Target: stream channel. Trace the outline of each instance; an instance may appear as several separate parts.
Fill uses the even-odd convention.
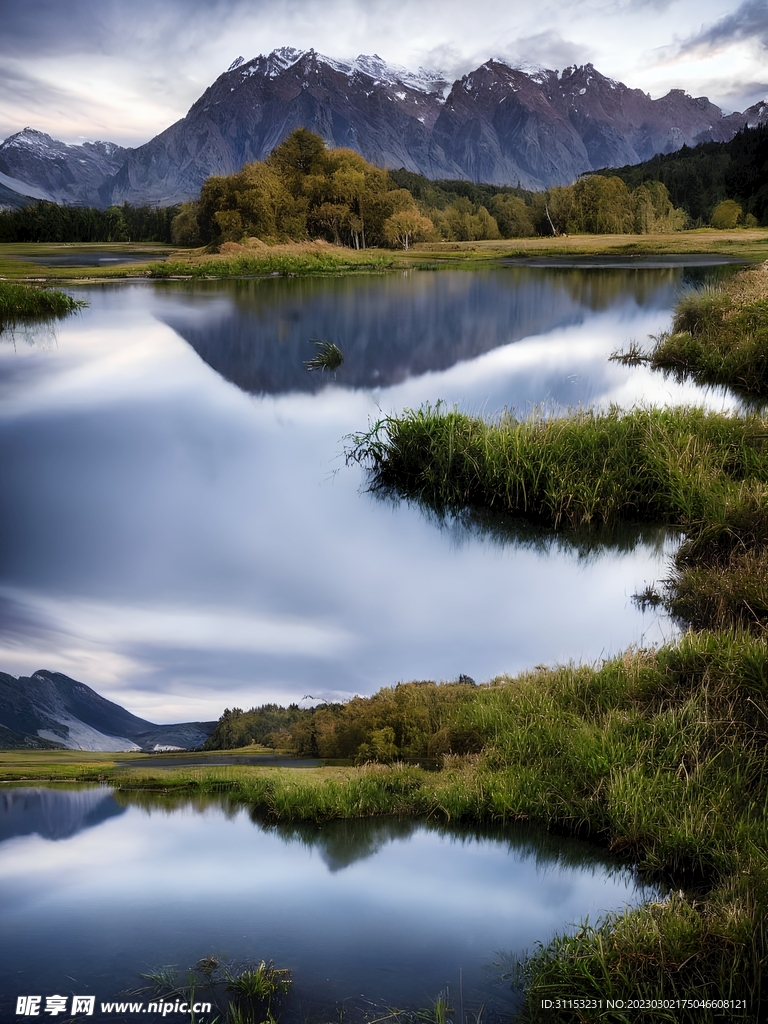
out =
[[[657,611],[641,611],[631,596],[662,576],[677,539],[652,530],[626,532],[602,545],[554,542],[551,537],[439,523],[414,506],[383,501],[367,493],[361,470],[343,461],[344,438],[384,414],[440,400],[478,414],[685,402],[727,408],[727,397],[607,360],[612,351],[666,329],[680,289],[727,270],[662,263],[644,267],[508,267],[347,277],[111,284],[76,289],[90,307],[52,329],[31,329],[0,341],[0,455],[5,499],[0,504],[0,668],[9,673],[60,670],[152,721],[212,720],[227,706],[350,697],[410,679],[487,679],[543,663],[596,659],[675,636],[676,627]],[[82,993],[109,1000],[142,984],[139,975],[164,964],[183,970],[202,957],[270,959],[294,971],[293,1006],[355,1006],[373,1019],[382,1006],[427,1006],[449,985],[451,1002],[507,1015],[515,1001],[504,975],[515,955],[571,925],[649,896],[632,875],[589,846],[525,829],[467,833],[429,824],[376,820],[302,828],[264,828],[241,808],[143,799],[96,789],[22,788],[0,790],[0,902],[3,906],[1,1011],[20,993]],[[315,338],[336,342],[346,357],[336,376],[306,370]]]

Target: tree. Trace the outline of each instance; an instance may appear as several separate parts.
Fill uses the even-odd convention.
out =
[[[327,152],[323,138],[305,128],[298,128],[273,150],[266,162],[270,168],[276,172],[295,197],[301,195],[303,180],[309,174],[324,173],[327,166]]]
[[[730,198],[719,203],[713,211],[711,221],[712,226],[718,229],[732,229],[737,225],[742,216],[742,209],[740,205]]]
[[[173,219],[171,225],[171,243],[180,247],[193,247],[201,244],[200,231],[197,219],[197,203],[183,203],[179,212]]]
[[[431,221],[420,213],[415,206],[392,214],[384,223],[384,235],[387,242],[394,246],[400,246],[407,251],[412,242],[423,240],[435,229]]]
[[[531,210],[521,197],[511,195],[497,194],[491,201],[489,210],[495,219],[502,237],[508,238],[515,237],[527,237],[536,234],[531,214]]]

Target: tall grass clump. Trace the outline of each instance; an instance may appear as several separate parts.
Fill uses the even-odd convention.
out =
[[[311,371],[318,370],[324,371],[326,370],[335,371],[340,367],[344,360],[343,354],[341,350],[335,343],[321,340],[316,340],[312,342],[316,348],[316,354],[310,359],[305,362],[306,368]]]
[[[86,303],[82,300],[78,300],[58,290],[52,290],[8,282],[0,281],[0,331],[10,328],[20,323],[41,319],[46,320],[61,318],[84,307]]]
[[[658,338],[650,358],[651,367],[674,373],[679,378],[689,377],[698,383],[706,385],[723,385],[746,394],[761,397],[768,397],[768,269],[762,267],[739,274],[731,282],[690,292],[683,296],[675,307],[672,328]]]
[[[611,525],[624,521],[664,523],[687,526],[721,508],[740,503],[744,483],[750,481],[762,492],[768,482],[768,429],[759,417],[736,418],[692,408],[612,410],[604,413],[585,411],[560,419],[534,415],[522,420],[506,415],[493,422],[430,405],[379,420],[368,433],[355,436],[347,450],[347,460],[360,462],[370,470],[371,488],[414,499],[438,511],[456,511],[470,506],[488,509],[556,529]]]

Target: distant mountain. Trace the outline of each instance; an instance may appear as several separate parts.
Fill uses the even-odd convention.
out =
[[[59,201],[104,206],[114,203],[169,205],[196,197],[203,181],[211,174],[232,174],[249,161],[264,159],[294,128],[305,127],[320,134],[329,145],[350,147],[378,166],[409,169],[432,178],[458,178],[539,189],[571,182],[584,171],[635,163],[705,141],[728,141],[747,123],[765,116],[755,108],[726,116],[710,101],[675,89],[658,99],[601,75],[591,64],[529,73],[493,59],[451,84],[440,72],[410,71],[387,63],[374,54],[346,63],[309,51],[283,48],[245,62],[241,57],[207,89],[184,117],[137,150],[121,150],[108,142],[67,146],[29,128],[0,144],[0,182],[19,192],[24,183]]]
[[[0,210],[17,210],[22,209],[35,202],[35,198],[20,193],[15,190],[8,187],[0,182]]]
[[[60,673],[41,670],[28,677],[16,677],[0,672],[0,749],[61,747],[69,749],[114,751],[135,750],[191,749],[200,746],[213,730],[216,722],[195,722],[172,725],[157,725],[133,715],[120,706],[102,697],[91,688]]]
[[[110,142],[87,142],[80,145],[67,145],[46,134],[28,127],[6,139],[0,146],[0,184],[26,196],[64,204],[81,205],[98,205],[98,191],[105,181],[119,170],[131,151]]]

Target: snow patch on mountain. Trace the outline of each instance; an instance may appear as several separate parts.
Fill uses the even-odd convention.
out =
[[[113,736],[103,733],[68,715],[60,714],[58,718],[58,723],[68,729],[66,736],[49,729],[38,729],[37,733],[41,738],[60,743],[68,749],[96,751],[140,751],[141,747],[126,737]]]

